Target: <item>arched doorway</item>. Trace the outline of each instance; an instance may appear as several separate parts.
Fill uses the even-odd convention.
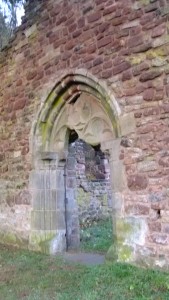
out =
[[[65,214],[65,164],[67,159],[70,134],[73,130],[79,136],[77,137],[93,147],[100,145],[100,150],[109,155],[109,159],[111,178],[112,202],[112,215],[114,243],[114,251],[117,252],[117,247],[118,237],[116,225],[117,224],[116,215],[124,224],[123,207],[123,191],[125,184],[125,173],[122,163],[119,158],[121,136],[133,131],[133,114],[122,115],[116,102],[112,94],[108,92],[91,76],[86,76],[80,73],[68,75],[61,79],[51,92],[42,106],[32,133],[32,149],[34,169],[32,170],[30,178],[30,187],[33,197],[31,221],[30,248],[50,253],[56,253],[66,250],[66,231],[67,233]],[[73,216],[73,205],[70,205],[69,211],[69,215]],[[122,247],[125,243],[125,237],[121,243]],[[74,197],[72,193],[72,202]]]
[[[104,253],[108,250],[112,243],[112,194],[110,176],[109,156],[101,151],[100,145],[92,146],[80,139],[75,131],[71,131],[70,134],[67,159],[65,166],[65,213],[67,250],[77,250]]]

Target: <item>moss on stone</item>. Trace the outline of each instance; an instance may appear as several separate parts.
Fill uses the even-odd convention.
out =
[[[141,54],[136,54],[138,55],[130,56],[127,60],[133,65],[137,65],[143,62],[144,60],[145,62],[145,55]]]
[[[109,261],[117,260],[118,258],[118,261],[125,262],[132,261],[133,253],[133,249],[130,245],[126,245],[125,243],[128,236],[132,235],[133,231],[133,226],[129,222],[124,219],[118,219],[116,222],[116,239],[114,240],[114,244],[111,246],[106,255],[106,260]]]
[[[118,257],[117,254],[116,244],[115,243],[111,245],[107,253],[106,254],[105,258],[106,262],[111,262],[116,261]]]
[[[118,260],[121,262],[128,262],[132,260],[133,252],[133,248],[131,246],[125,245],[119,245],[118,248]]]
[[[16,233],[11,231],[7,232],[0,232],[0,240],[2,244],[10,245],[21,248],[27,248],[28,244],[28,240],[27,239],[23,239],[20,237],[18,237]]]
[[[25,186],[25,181],[21,179],[20,181],[19,178],[16,184],[16,189],[23,189]]]
[[[46,111],[43,113],[46,115],[45,118],[46,119],[45,121],[40,123],[40,128],[42,139],[43,146],[47,140],[48,134],[50,130],[53,126],[54,125],[50,122],[49,117],[51,111],[54,112],[55,110],[56,114],[60,111],[63,105],[63,100],[62,96],[59,97],[55,99],[56,95],[55,96],[55,91],[54,91],[48,96],[46,104]]]
[[[116,226],[117,242],[117,246],[116,244],[117,250],[118,260],[124,262],[132,261],[133,253],[133,248],[129,245],[126,244],[126,241],[130,239],[134,233],[133,231],[137,228],[135,226],[133,229],[133,224],[128,220],[122,219],[118,219],[116,222]]]
[[[30,44],[30,42],[34,43],[36,38],[37,38],[38,34],[38,31],[34,31],[34,33],[33,31],[29,37],[28,38]]]
[[[37,251],[39,251],[43,253],[50,254],[50,244],[54,237],[56,237],[56,233],[49,232],[43,231],[45,232],[31,232],[30,239],[30,244],[29,248],[32,250]]]
[[[119,130],[117,121],[112,109],[109,104],[110,100],[110,98],[105,97],[107,98],[103,99],[103,101],[101,101],[103,106],[105,110],[108,115],[110,121],[111,121],[113,129],[114,129],[114,132],[117,138],[119,135]]]
[[[123,219],[118,219],[116,223],[117,237],[119,242],[123,242],[123,241],[126,237],[127,235],[132,234],[132,225],[128,222],[127,222]]]
[[[4,242],[7,244],[14,244],[15,245],[17,240],[16,237],[17,236],[13,233],[11,232],[7,232],[9,233],[6,233],[3,237]]]
[[[152,59],[165,56],[165,49],[162,47],[154,49],[152,49],[147,51],[146,57],[149,59]]]
[[[90,193],[85,192],[82,188],[78,188],[77,191],[77,195],[76,200],[79,205],[84,205],[84,206],[89,203],[90,199]]]
[[[49,237],[46,237],[46,239],[40,242],[39,245],[40,248],[42,253],[50,254],[50,243],[52,240],[54,236],[53,235]]]
[[[150,2],[150,0],[139,0],[139,2],[143,5],[148,5]]]
[[[119,219],[118,218],[117,223],[116,227],[117,225],[117,230],[122,230],[126,232],[130,232],[131,230],[131,224],[130,224],[123,219]]]

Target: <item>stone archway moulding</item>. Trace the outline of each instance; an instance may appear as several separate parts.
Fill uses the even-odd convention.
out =
[[[87,93],[94,96],[98,100],[100,104],[104,109],[111,123],[114,133],[114,137],[117,138],[127,135],[135,130],[135,124],[134,117],[133,113],[122,113],[122,112],[116,100],[113,93],[107,86],[104,81],[99,80],[90,73],[83,70],[78,70],[73,72],[64,74],[58,81],[56,85],[52,88],[50,93],[42,104],[41,108],[36,117],[36,120],[32,128],[31,137],[31,152],[33,156],[39,151],[51,151],[51,144],[50,140],[54,125],[61,111],[67,102],[68,103],[72,102],[83,93]]]
[[[103,151],[109,151],[110,157],[110,164],[112,180],[113,206],[113,221],[114,237],[117,242],[115,247],[117,255],[121,246],[122,250],[126,244],[125,236],[118,246],[117,215],[121,223],[124,218],[123,213],[123,197],[122,193],[125,183],[125,174],[122,163],[119,159],[120,141],[122,136],[129,134],[135,130],[135,125],[133,113],[125,114],[122,113],[113,95],[106,86],[91,75],[83,71],[68,73],[60,79],[42,105],[35,124],[32,131],[32,149],[34,168],[31,173],[30,178],[30,187],[33,196],[32,219],[30,239],[30,248],[47,252],[54,253],[65,250],[65,232],[64,189],[64,157],[68,140],[68,129],[72,129],[76,131],[81,139],[92,145],[97,145],[99,142]],[[132,252],[130,260],[134,258]]]

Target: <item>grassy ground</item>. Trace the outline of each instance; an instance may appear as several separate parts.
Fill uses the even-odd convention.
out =
[[[60,300],[144,300],[169,300],[169,274],[163,273],[156,271],[140,269],[135,267],[123,264],[102,265],[95,267],[89,267],[65,263],[61,258],[51,257],[42,254],[32,253],[25,251],[18,251],[0,246],[0,300],[47,300],[51,299]]]
[[[81,235],[80,233],[81,239],[81,244],[80,246],[81,250],[91,252],[95,252],[106,253],[111,245],[112,243],[112,220],[110,219],[106,219],[108,220],[104,220],[93,223],[91,226],[81,229]]]

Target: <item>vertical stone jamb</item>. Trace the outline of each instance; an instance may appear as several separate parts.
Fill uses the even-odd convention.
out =
[[[63,178],[63,172],[60,173],[59,167],[57,171],[57,154],[50,152],[43,152],[40,159],[38,169],[32,170],[30,177],[30,188],[32,195],[33,201],[32,205],[31,220],[31,228],[32,228],[30,236],[30,249],[41,251],[47,253],[54,253],[64,249],[65,247],[65,231],[64,216],[63,218],[64,212],[58,209],[58,198],[59,188],[58,190],[59,178]],[[64,227],[64,234],[57,230]],[[64,186],[63,189],[62,195],[64,192]],[[61,222],[64,222],[62,227]],[[58,235],[59,237],[59,243],[58,240]]]

